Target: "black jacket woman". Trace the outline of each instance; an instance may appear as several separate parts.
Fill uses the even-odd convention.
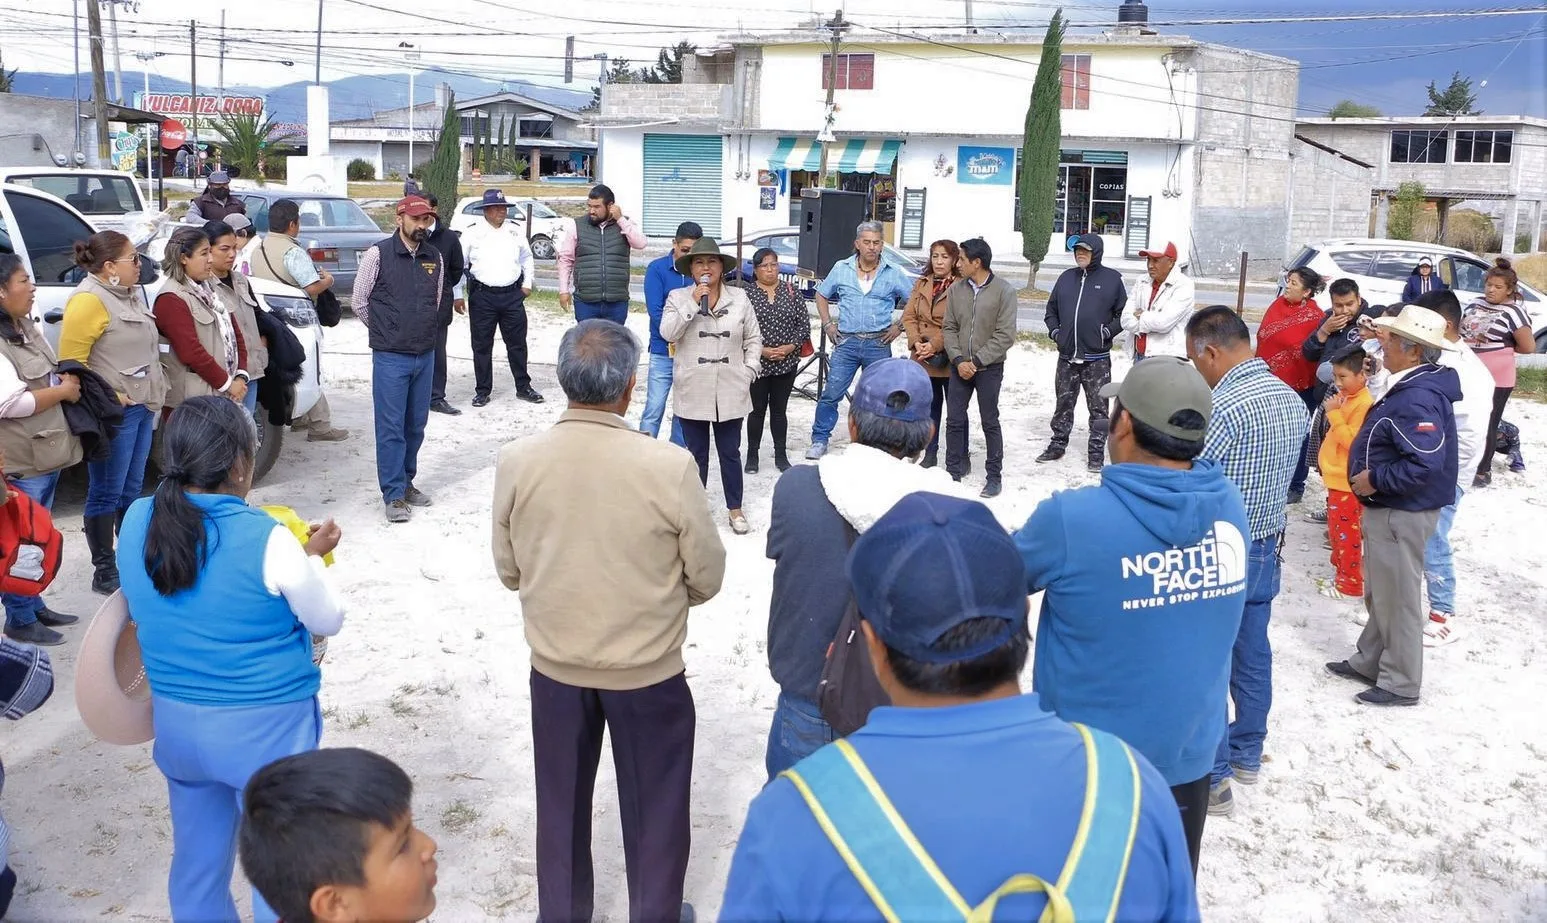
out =
[[[779,258],[773,249],[764,247],[753,255],[754,283],[746,289],[762,338],[760,370],[751,386],[752,409],[747,418],[747,453],[745,473],[756,473],[759,469],[760,445],[765,416],[769,418],[775,466],[781,473],[789,468],[786,443],[788,402],[797,373],[802,345],[810,341],[810,314],[806,303],[790,283],[779,280]]]

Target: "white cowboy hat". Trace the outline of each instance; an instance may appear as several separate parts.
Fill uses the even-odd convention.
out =
[[[133,745],[154,739],[154,729],[150,687],[146,678],[135,626],[121,591],[117,591],[104,602],[90,624],[81,644],[77,659],[75,685],[76,703],[83,722],[96,737],[110,744]]]
[[[1406,304],[1397,317],[1385,316],[1375,319],[1374,325],[1404,339],[1428,347],[1450,351],[1456,347],[1446,339],[1446,321],[1438,312],[1412,304]]]

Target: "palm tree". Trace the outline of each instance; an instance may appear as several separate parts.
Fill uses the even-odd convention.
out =
[[[261,185],[264,180],[258,169],[258,160],[270,158],[296,137],[292,134],[281,132],[270,116],[259,117],[255,115],[225,113],[215,119],[214,126],[224,139],[222,147],[224,161],[229,166],[236,166],[241,176],[255,178]]]

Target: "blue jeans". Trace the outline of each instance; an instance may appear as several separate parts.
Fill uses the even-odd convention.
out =
[[[417,473],[417,456],[422,445],[428,418],[436,355],[432,349],[417,356],[376,350],[372,352],[373,384],[372,388],[378,481],[385,502],[389,504],[403,498]]]
[[[0,602],[4,606],[6,628],[20,628],[35,622],[44,605],[41,597],[7,593],[0,596]],[[57,471],[28,478],[7,478],[10,488],[25,495],[45,508],[51,510],[60,473]]]
[[[628,301],[606,302],[585,302],[576,297],[572,299],[576,322],[598,318],[612,321],[619,324],[625,324],[627,319]]]
[[[113,515],[129,506],[141,494],[147,460],[151,451],[155,415],[143,404],[124,407],[124,416],[111,441],[107,460],[88,462],[88,488],[84,511],[86,517]]]
[[[852,335],[840,335],[839,342],[833,349],[829,358],[826,385],[816,408],[811,440],[813,444],[827,444],[838,419],[838,404],[844,397],[858,372],[873,363],[891,357],[891,346],[874,339],[865,339]]]
[[[771,725],[765,757],[765,765],[770,781],[822,747],[836,740],[835,732],[821,717],[818,705],[780,692]]]
[[[649,368],[646,401],[639,428],[653,438],[658,438],[673,381],[674,361],[671,356],[651,353],[649,357]],[[672,423],[670,441],[677,445],[685,447],[680,420],[674,414]]]
[[[172,920],[179,922],[239,921],[231,889],[244,787],[257,770],[280,758],[317,749],[323,724],[316,697],[289,703],[254,706],[197,706],[153,695],[154,761],[167,780],[174,847],[168,885]],[[252,898],[254,923],[272,923],[277,917],[254,889]]]
[[[1447,616],[1455,614],[1455,589],[1456,583],[1449,534],[1463,492],[1458,486],[1455,501],[1441,509],[1436,529],[1426,544],[1424,556],[1424,568],[1430,603],[1430,611]]]
[[[1273,601],[1280,589],[1280,555],[1281,533],[1251,542],[1247,572],[1247,593],[1243,617],[1233,651],[1229,688],[1237,719],[1230,723],[1227,734],[1221,739],[1210,784],[1232,775],[1231,764],[1250,770],[1259,770],[1272,700],[1272,654],[1268,633]]]
[[[256,418],[257,409],[258,387],[258,382],[254,381],[250,381],[244,398],[242,402],[243,406],[247,409],[248,413]]]

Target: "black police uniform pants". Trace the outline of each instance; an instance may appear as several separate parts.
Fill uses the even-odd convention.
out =
[[[492,392],[494,338],[497,329],[504,342],[509,365],[518,391],[532,386],[527,366],[527,316],[519,281],[509,289],[494,289],[479,285],[468,296],[476,396],[487,396]]]

